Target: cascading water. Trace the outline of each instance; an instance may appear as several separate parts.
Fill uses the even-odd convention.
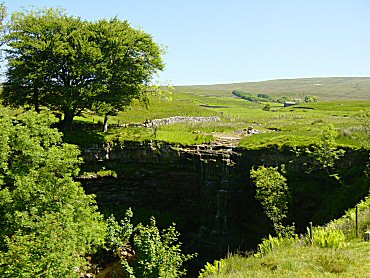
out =
[[[217,191],[217,212],[215,218],[215,232],[220,235],[221,235],[227,231],[227,221],[228,223],[227,215],[227,211],[228,199],[227,201],[228,191],[223,189]]]

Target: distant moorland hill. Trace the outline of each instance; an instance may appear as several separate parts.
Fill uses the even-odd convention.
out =
[[[283,79],[255,82],[251,82],[224,84],[206,85],[180,86],[176,86],[175,90],[179,92],[184,92],[208,96],[232,96],[231,92],[234,90],[238,90],[250,93],[261,93],[276,97],[286,96],[292,98],[299,98],[303,99],[305,95],[313,95],[318,96],[320,100],[326,101],[335,100],[343,100],[347,99],[358,100],[370,100],[370,77],[329,77],[325,78],[309,78],[287,79]]]

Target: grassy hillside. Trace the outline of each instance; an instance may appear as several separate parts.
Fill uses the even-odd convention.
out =
[[[83,143],[90,144],[92,139],[97,139],[101,141],[124,140],[160,140],[187,145],[205,143],[210,143],[221,137],[227,137],[236,138],[239,142],[239,146],[254,149],[262,148],[271,145],[281,146],[286,145],[300,145],[308,144],[320,134],[324,127],[332,124],[337,128],[338,134],[337,142],[344,145],[357,146],[366,145],[370,143],[363,139],[365,124],[360,117],[362,111],[370,111],[370,101],[349,101],[321,102],[306,104],[290,107],[285,107],[281,104],[271,103],[271,111],[263,111],[263,104],[251,102],[236,98],[218,97],[206,97],[194,96],[183,93],[174,93],[173,100],[168,102],[153,99],[150,108],[146,109],[138,104],[134,104],[130,109],[111,118],[110,124],[119,124],[143,123],[147,120],[176,116],[220,116],[221,122],[213,123],[187,123],[159,126],[156,132],[151,128],[137,127],[110,128],[107,133],[100,133],[102,118],[91,114],[86,114],[82,117],[76,117],[77,123],[83,123],[91,125],[88,132],[84,128],[82,132],[77,130],[65,135],[67,140],[73,143]],[[260,134],[248,135],[245,131],[250,125],[261,132]]]
[[[94,141],[131,140],[159,140],[187,145],[214,142],[225,137],[234,138],[241,147],[257,149],[272,145],[281,146],[285,144],[292,145],[310,144],[325,126],[332,124],[337,128],[338,132],[337,142],[344,145],[357,146],[370,146],[368,140],[362,140],[367,123],[363,122],[360,117],[362,111],[370,111],[370,78],[318,78],[310,79],[278,80],[261,82],[205,86],[176,87],[173,92],[171,100],[163,100],[152,96],[148,109],[137,103],[110,119],[110,124],[118,125],[135,123],[139,124],[149,120],[178,116],[219,116],[222,122],[214,123],[186,123],[159,126],[157,130],[150,128],[127,126],[123,128],[112,128],[105,134],[100,132],[103,118],[88,112],[76,119],[76,123],[84,123],[89,125],[88,132],[84,128],[82,133],[78,130],[66,134],[67,141],[79,144],[90,144]],[[233,89],[247,90],[247,88],[260,88],[265,93],[275,96],[288,92],[295,97],[305,91],[301,88],[310,88],[309,94],[320,96],[318,103],[303,103],[290,107],[285,107],[279,103],[269,103],[270,109],[264,110],[265,103],[252,102],[235,97],[231,94]],[[251,125],[262,133],[251,136],[245,132]]]
[[[231,92],[234,90],[239,90],[252,93],[264,93],[275,97],[286,96],[292,98],[298,98],[302,99],[307,95],[317,95],[322,101],[341,100],[351,99],[354,100],[370,100],[370,77],[329,77],[327,78],[311,78],[285,79],[255,82],[250,82],[227,84],[206,85],[196,86],[182,86],[176,87],[176,91],[190,93],[198,95],[211,96],[227,96],[232,97]]]
[[[216,269],[217,261],[213,271],[206,272],[208,273],[201,277],[235,278],[243,278],[252,277],[269,278],[284,277],[288,278],[293,277],[356,277],[360,278],[370,277],[370,258],[369,260],[370,244],[367,242],[352,242],[342,249],[326,248],[315,246],[295,244],[279,248],[262,258],[250,257],[246,258],[242,256],[234,256],[222,262],[219,275]]]

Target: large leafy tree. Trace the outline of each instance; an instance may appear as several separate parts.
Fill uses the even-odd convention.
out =
[[[51,115],[42,113],[28,112],[15,117],[9,117],[10,111],[0,109],[0,277],[77,277],[87,263],[84,256],[93,252],[96,246],[100,246],[104,241],[106,226],[102,220],[102,216],[98,212],[93,196],[85,194],[80,184],[73,180],[73,175],[77,174],[79,160],[78,156],[79,152],[76,146],[66,144],[61,142],[61,134],[55,129],[48,127],[57,120]]]
[[[60,11],[50,9],[42,11],[18,12],[12,14],[9,29],[9,34],[4,37],[8,47],[7,51],[8,68],[6,73],[7,81],[4,85],[2,96],[5,104],[16,106],[34,106],[35,110],[39,111],[41,105],[46,105],[53,109],[59,109],[64,112],[66,121],[70,121],[71,114],[74,110],[78,111],[79,106],[73,103],[78,100],[87,86],[87,77],[83,75],[83,69],[88,71],[91,69],[79,67],[84,55],[80,45],[86,46],[86,40],[83,36],[83,22],[77,18],[69,17]],[[60,64],[60,59],[65,59],[65,64]],[[71,72],[71,68],[73,64],[75,68]],[[73,95],[76,99],[71,101]]]
[[[152,39],[152,37],[143,31],[132,29],[127,21],[121,21],[116,18],[109,20],[100,20],[90,25],[91,30],[94,34],[94,39],[99,48],[101,55],[97,72],[97,79],[103,82],[96,82],[94,89],[99,92],[93,103],[93,109],[97,112],[105,115],[105,127],[107,123],[108,115],[114,114],[131,103],[133,99],[138,99],[147,104],[147,94],[154,88],[151,83],[153,75],[159,70],[163,69],[163,65],[161,57],[162,50]]]
[[[7,51],[8,66],[7,78],[2,95],[3,103],[18,106],[32,106],[37,111],[44,106],[63,113],[65,126],[70,126],[75,115],[87,108],[108,115],[124,109],[134,99],[147,100],[147,91],[154,75],[164,67],[161,57],[162,51],[161,47],[157,45],[149,34],[131,27],[127,21],[121,21],[116,18],[91,22],[67,15],[63,11],[54,9],[46,9],[35,11],[28,11],[13,13],[10,21],[9,34],[4,38],[8,46]]]

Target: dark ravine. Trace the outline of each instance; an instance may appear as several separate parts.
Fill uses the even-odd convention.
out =
[[[342,184],[328,177],[322,171],[316,171],[306,174],[303,164],[305,158],[296,158],[293,151],[276,149],[250,150],[240,149],[227,146],[207,145],[183,147],[161,142],[125,142],[106,145],[95,145],[83,150],[82,154],[85,162],[83,171],[96,171],[103,168],[117,172],[117,178],[112,177],[79,179],[87,192],[96,194],[98,203],[103,210],[107,210],[118,215],[127,207],[132,207],[134,212],[138,210],[145,214],[158,216],[158,222],[168,226],[172,221],[177,222],[185,249],[190,252],[198,251],[200,265],[205,261],[224,256],[229,251],[253,249],[263,237],[273,232],[272,226],[254,197],[255,189],[249,178],[250,169],[259,165],[274,166],[284,163],[287,169],[288,184],[292,195],[287,223],[296,222],[297,230],[303,232],[309,220],[317,224],[322,224],[342,214],[344,210],[353,205],[369,192],[369,179],[363,172],[365,163],[368,158],[368,150],[347,150],[346,155],[339,163]]]

